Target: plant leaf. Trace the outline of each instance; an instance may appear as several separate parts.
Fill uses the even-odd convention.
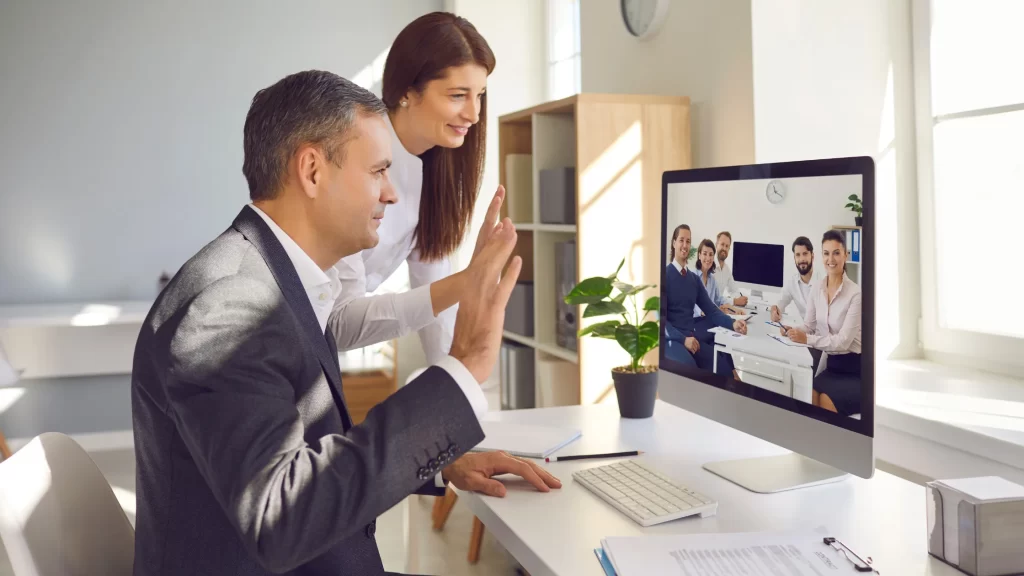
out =
[[[601,301],[587,305],[582,318],[588,318],[602,316],[612,314],[622,314],[626,313],[626,309],[621,303],[612,301]]]
[[[660,311],[660,297],[654,296],[649,298],[646,302],[644,306],[645,311]]]
[[[621,304],[623,303],[626,297],[625,293],[620,292],[620,293],[611,299],[611,301]]]
[[[654,348],[658,346],[659,342],[659,328],[657,322],[649,321],[641,325],[638,331],[639,348],[637,358],[641,358]]]
[[[595,337],[614,339],[615,337],[615,330],[621,323],[617,320],[610,320],[594,324],[593,324],[578,332],[578,336],[581,337],[588,335]]]
[[[695,257],[697,252],[697,248],[693,247],[691,247],[687,259],[687,261],[691,260]]]
[[[643,290],[656,286],[653,284],[647,284],[649,285],[644,285],[632,287],[631,286],[629,291],[625,293],[629,296],[642,292]]]
[[[606,278],[609,280],[614,280],[616,279],[618,274],[621,270],[624,264],[625,259],[623,258],[616,270],[615,273],[608,277]]]
[[[852,209],[855,209],[856,207],[857,206],[852,203],[848,203],[845,207]]]
[[[859,198],[857,194],[851,194],[848,198],[848,200],[855,201],[859,201]]]
[[[597,303],[603,300],[611,294],[612,288],[612,282],[609,278],[595,277],[583,280],[577,285],[573,289],[564,299],[565,303],[571,305],[580,305]]]
[[[619,344],[630,356],[634,360],[639,357],[637,353],[640,348],[640,342],[637,327],[629,324],[620,324],[615,331],[615,339]]]
[[[630,294],[634,287],[630,284],[618,281],[613,281],[612,283],[613,287],[621,292],[626,295]]]

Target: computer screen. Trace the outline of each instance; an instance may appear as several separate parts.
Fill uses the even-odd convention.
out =
[[[862,214],[873,214],[864,193],[864,175],[843,162],[816,161],[812,162],[666,172],[663,188],[663,280],[661,286],[660,369],[866,435],[873,435],[874,391],[871,328],[872,284],[868,274],[869,245]]]
[[[736,241],[733,245],[733,265],[735,281],[759,286],[783,288],[784,268],[784,257],[785,247],[780,244],[766,244]]]

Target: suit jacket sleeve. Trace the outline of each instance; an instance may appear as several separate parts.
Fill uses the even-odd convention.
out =
[[[473,409],[456,383],[442,368],[429,368],[414,385],[404,387],[369,412],[364,422],[342,434],[329,434],[307,443],[293,384],[296,358],[302,358],[302,335],[279,291],[257,281],[232,276],[208,287],[187,306],[170,336],[170,359],[165,382],[169,413],[193,461],[252,556],[271,572],[286,572],[320,555],[432,480],[435,471],[427,463],[448,448],[455,459],[484,438]],[[333,402],[327,401],[322,410],[337,410]]]

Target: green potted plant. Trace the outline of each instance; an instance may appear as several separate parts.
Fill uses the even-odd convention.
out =
[[[636,300],[642,291],[655,285],[634,286],[620,281],[617,277],[624,264],[624,259],[613,275],[606,277],[593,277],[581,281],[564,299],[567,304],[584,306],[583,319],[616,315],[622,318],[610,319],[593,324],[579,331],[578,335],[615,340],[630,357],[630,364],[612,369],[612,377],[615,387],[620,413],[623,418],[646,418],[652,416],[657,392],[657,367],[642,364],[644,356],[659,344],[659,325],[657,321],[647,319],[651,312],[659,313],[661,299],[656,296],[648,298],[641,308]]]
[[[849,202],[845,207],[849,209],[856,214],[855,219],[855,226],[863,226],[863,218],[862,214],[863,210],[862,202],[860,198],[857,194],[851,194],[848,198]]]

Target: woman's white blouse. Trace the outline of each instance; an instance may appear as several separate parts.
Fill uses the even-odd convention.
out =
[[[457,304],[435,318],[428,285],[451,274],[452,267],[448,258],[433,262],[423,262],[414,246],[414,234],[419,218],[423,168],[422,160],[404,149],[388,118],[392,141],[392,164],[389,173],[399,201],[388,207],[378,229],[379,241],[378,246],[342,259],[335,267],[341,281],[341,293],[330,316],[329,324],[341,350],[353,349],[398,337],[414,330],[418,331],[428,364],[435,364],[449,354],[453,335]],[[367,296],[400,267],[403,261],[408,263],[411,290],[407,292]]]

